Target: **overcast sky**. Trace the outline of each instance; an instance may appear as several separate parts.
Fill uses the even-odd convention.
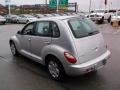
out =
[[[21,5],[28,4],[44,4],[45,2],[45,0],[11,0],[11,4]],[[90,0],[69,0],[69,3],[73,2],[77,2],[79,6],[79,10],[86,11],[90,10],[89,9],[89,4]],[[104,4],[104,0],[92,0],[92,7],[90,8],[95,9],[105,8]],[[116,8],[120,8],[120,0],[108,0],[108,3],[107,8],[111,8],[109,9]],[[5,6],[5,0],[0,0],[0,4],[4,4]],[[49,0],[48,1],[49,3]]]

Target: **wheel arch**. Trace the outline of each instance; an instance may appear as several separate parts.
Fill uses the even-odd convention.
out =
[[[49,60],[48,59],[52,57],[57,59],[59,63],[63,64],[62,63],[58,58],[56,58],[58,57],[52,54],[47,54],[45,57],[45,63],[46,65]]]
[[[19,41],[17,37],[15,36],[14,36],[10,38],[9,43],[10,44],[13,42],[15,45],[18,51],[20,50],[21,46]]]
[[[45,56],[45,64],[46,66],[49,61],[48,59],[52,57],[55,58],[56,58],[56,60],[59,64],[63,70],[65,74],[66,74],[64,66],[61,61],[57,58],[58,57],[52,54],[49,54]]]

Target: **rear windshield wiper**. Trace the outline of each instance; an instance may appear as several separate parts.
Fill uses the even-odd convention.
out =
[[[93,32],[89,32],[88,35],[91,36],[99,33],[99,31],[95,31]]]

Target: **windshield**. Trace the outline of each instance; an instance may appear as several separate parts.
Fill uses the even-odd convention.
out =
[[[33,16],[29,15],[25,15],[25,17],[30,18],[35,18]]]
[[[68,22],[69,25],[72,31],[74,36],[76,37],[74,38],[80,38],[89,36],[99,33],[98,29],[94,23],[90,20],[86,18],[83,19],[75,18],[74,19],[70,19]]]

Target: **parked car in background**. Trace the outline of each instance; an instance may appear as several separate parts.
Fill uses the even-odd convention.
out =
[[[111,12],[108,11],[110,10],[98,9],[96,10],[92,13],[97,15],[94,17],[99,16],[97,17],[102,17],[102,19],[100,20],[102,24],[106,19],[110,24],[111,18],[111,16],[114,14]]]
[[[77,15],[77,13],[73,12],[75,13],[71,13],[71,15]]]
[[[6,21],[5,17],[4,17],[0,15],[0,23],[5,24],[6,22]]]
[[[44,14],[45,17],[52,17],[54,15],[50,14]]]
[[[50,14],[54,17],[55,16],[60,16],[62,15],[55,13]]]
[[[12,15],[10,19],[10,22],[13,23],[19,23],[17,22],[20,17],[17,15]]]
[[[104,21],[104,19],[103,14],[98,13],[100,14],[94,13],[90,13],[92,14],[87,15],[88,18],[97,23],[103,23]]]
[[[33,16],[39,19],[40,18],[46,17],[43,15],[45,14],[34,14]]]
[[[21,54],[42,64],[46,66],[50,76],[54,79],[56,80],[63,79],[63,78],[65,74],[70,75],[79,75],[91,72],[93,72],[103,67],[107,63],[107,59],[108,59],[110,55],[110,51],[108,50],[103,38],[103,37],[99,31],[98,27],[90,20],[86,18],[73,16],[60,16],[58,17],[53,17],[40,19],[29,23],[20,31],[18,31],[16,35],[10,38],[10,42],[9,40],[11,50],[13,55],[16,56],[20,54]]]
[[[5,15],[4,17],[6,18],[6,22],[10,22],[10,15]]]
[[[10,23],[14,20],[12,19],[17,17],[17,15],[15,15],[9,14],[11,15],[7,14],[9,15],[5,15],[6,20],[9,24]]]
[[[113,22],[117,21],[119,24],[120,26],[120,12],[116,12],[111,18],[111,24],[112,26]]]
[[[37,20],[37,18],[31,15],[27,14],[21,14],[23,15],[19,15],[19,17],[17,21],[17,23],[27,23],[32,21]]]

